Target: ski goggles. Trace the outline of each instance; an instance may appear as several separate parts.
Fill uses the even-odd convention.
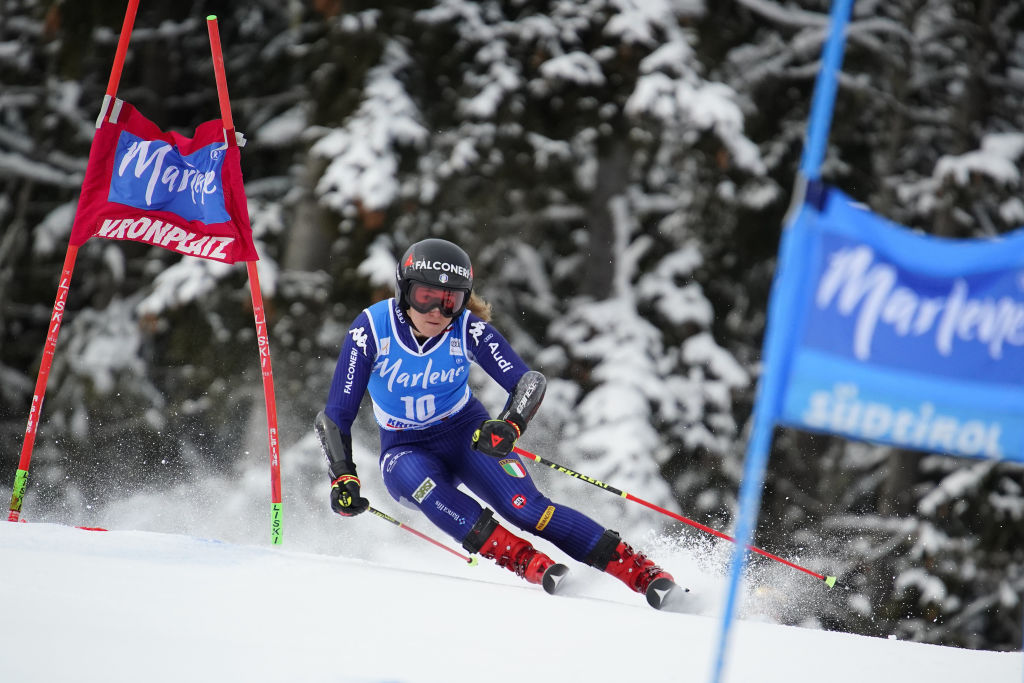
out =
[[[454,317],[455,313],[462,311],[469,295],[466,291],[436,287],[413,281],[409,284],[408,299],[410,306],[419,312],[425,314],[436,308],[446,317]]]

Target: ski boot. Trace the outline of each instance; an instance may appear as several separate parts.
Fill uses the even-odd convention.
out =
[[[621,539],[616,531],[606,530],[586,559],[587,563],[615,577],[627,585],[631,590],[645,595],[649,604],[657,609],[662,609],[669,596],[680,591],[672,576],[644,554],[636,551]]]
[[[527,541],[514,535],[493,519],[491,510],[485,509],[471,531],[463,542],[463,547],[471,553],[478,552],[484,558],[493,560],[501,567],[506,568],[530,583],[541,585],[547,593],[554,593],[562,579],[568,571],[568,567],[554,562],[549,556],[537,550]]]

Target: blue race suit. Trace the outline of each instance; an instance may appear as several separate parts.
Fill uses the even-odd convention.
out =
[[[349,436],[364,393],[369,389],[381,442],[380,468],[387,490],[396,500],[415,505],[437,526],[461,543],[484,511],[477,501],[457,488],[461,482],[511,524],[549,540],[575,560],[583,561],[605,531],[601,525],[574,509],[551,501],[539,492],[516,453],[499,459],[476,451],[471,447],[472,434],[490,414],[471,392],[468,382],[470,362],[475,362],[509,393],[529,369],[495,328],[466,310],[444,332],[421,342],[416,339],[408,318],[391,298],[366,308],[351,325],[339,357],[324,412]]]

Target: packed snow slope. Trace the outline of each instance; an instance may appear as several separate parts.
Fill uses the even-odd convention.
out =
[[[5,591],[0,641],[3,680],[21,683],[140,683],[197,681],[394,683],[524,681],[708,681],[720,622],[694,602],[696,614],[659,613],[609,578],[576,565],[563,595],[552,596],[487,563],[473,567],[429,545],[400,555],[408,562],[372,561],[146,531],[90,531],[54,524],[0,522],[0,574]],[[733,683],[996,682],[1018,683],[1024,679],[1021,654],[971,651],[743,620],[736,624],[726,678]]]

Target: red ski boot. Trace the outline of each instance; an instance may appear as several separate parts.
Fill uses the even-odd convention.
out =
[[[482,557],[495,560],[499,567],[505,567],[530,583],[542,585],[546,592],[554,593],[569,569],[564,565],[555,563],[550,557],[534,548],[529,542],[516,536],[500,525],[493,518],[490,510],[485,509],[463,542],[463,547],[470,552],[479,552]]]
[[[529,542],[514,535],[499,524],[484,542],[479,552],[485,558],[495,560],[498,566],[507,568],[530,583],[541,584],[545,571],[555,563],[550,557],[534,548]]]
[[[614,576],[623,582],[634,591],[640,593],[646,593],[648,586],[657,579],[664,578],[674,583],[674,578],[642,553],[636,552],[627,543],[620,541],[614,551],[612,557],[603,570]]]
[[[617,532],[607,529],[585,560],[586,563],[610,574],[625,583],[631,590],[645,595],[649,604],[657,609],[661,609],[665,603],[668,596],[676,591],[677,587],[672,576],[654,563],[642,553],[637,552],[621,540]]]

